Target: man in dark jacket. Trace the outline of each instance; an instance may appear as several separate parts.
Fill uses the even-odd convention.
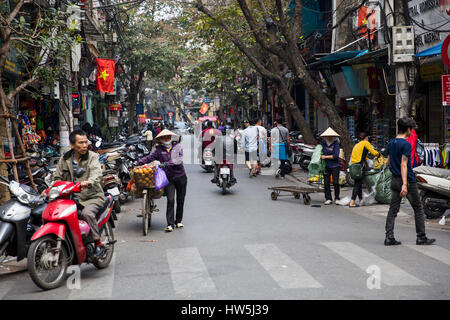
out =
[[[330,178],[332,175],[335,197],[335,203],[340,200],[340,193],[339,176],[340,172],[339,159],[340,148],[339,143],[337,139],[340,136],[331,128],[329,128],[320,136],[324,138],[322,142],[323,154],[321,157],[326,163],[326,167],[324,175],[325,196],[326,200],[324,204],[327,205],[332,204],[332,200],[330,184]]]
[[[159,161],[167,176],[169,183],[165,188],[167,199],[167,205],[166,216],[168,225],[164,231],[172,232],[175,226],[179,228],[185,227],[182,223],[184,203],[187,187],[187,179],[183,163],[183,152],[182,145],[178,142],[172,141],[172,137],[179,137],[175,134],[165,128],[155,139],[157,146],[154,152],[138,161],[136,165],[140,166],[155,161]],[[177,196],[176,220],[174,217],[175,191]]]

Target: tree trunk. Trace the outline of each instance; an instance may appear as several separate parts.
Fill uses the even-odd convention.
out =
[[[4,141],[6,138],[6,121],[8,121],[4,118],[0,118],[0,159],[5,159],[4,146]],[[10,199],[10,195],[8,187],[2,184],[0,184],[0,205],[4,204],[4,203]],[[4,177],[8,178],[7,164],[1,162],[0,167],[0,175]]]

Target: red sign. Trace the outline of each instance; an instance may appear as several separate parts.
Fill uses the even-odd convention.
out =
[[[145,123],[146,121],[146,115],[144,114],[139,114],[138,117],[138,123]]]
[[[112,111],[120,111],[121,109],[121,105],[119,104],[110,104],[109,110]]]
[[[442,80],[441,78],[442,84],[442,105],[445,106],[450,106],[450,75],[442,75]]]
[[[173,112],[169,112],[168,115],[170,118],[173,117]]]
[[[449,53],[450,39],[450,35],[448,35],[445,39],[442,45],[441,49],[441,53],[442,59],[445,65],[450,68],[450,57]]]

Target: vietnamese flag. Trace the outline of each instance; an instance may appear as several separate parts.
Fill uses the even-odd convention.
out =
[[[208,111],[209,107],[204,101],[202,105],[202,106],[199,112],[204,115],[207,111]]]
[[[115,59],[97,59],[97,74],[96,89],[101,92],[114,92],[114,79],[115,63]]]
[[[371,8],[366,6],[362,6],[358,11],[358,23],[359,35],[362,36],[367,39],[367,27],[369,24],[370,30],[370,39],[373,40],[375,34],[373,33],[375,29],[376,17],[376,11],[371,9]],[[366,16],[370,14],[371,14],[368,18]]]

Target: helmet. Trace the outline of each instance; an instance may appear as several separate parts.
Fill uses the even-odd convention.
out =
[[[145,123],[147,124],[147,125],[151,123],[151,119],[146,119]]]

